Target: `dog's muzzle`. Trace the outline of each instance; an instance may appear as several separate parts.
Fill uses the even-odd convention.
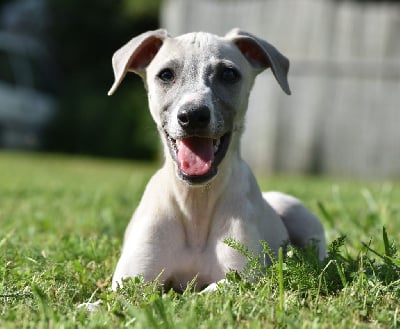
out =
[[[177,173],[180,178],[190,184],[200,184],[205,183],[214,177],[218,171],[218,166],[223,159],[227,151],[230,141],[230,132],[223,135],[214,134],[210,133],[211,112],[208,106],[202,104],[188,103],[178,111],[176,119],[183,133],[183,137],[174,138],[166,132],[170,152],[177,165]]]

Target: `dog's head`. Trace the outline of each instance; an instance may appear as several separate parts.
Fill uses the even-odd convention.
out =
[[[218,171],[218,167],[224,159],[238,151],[240,135],[243,129],[249,94],[257,74],[267,68],[271,69],[277,81],[286,93],[290,94],[287,76],[289,61],[271,45],[249,33],[234,29],[224,37],[206,33],[190,33],[174,38],[170,37],[164,29],[144,33],[134,38],[115,53],[113,59],[115,81],[109,92],[109,96],[114,92],[129,71],[136,73],[143,78],[148,94],[150,110],[160,132],[166,151],[166,156],[170,155],[176,165],[176,171],[179,178],[191,184],[203,184],[215,177]]]

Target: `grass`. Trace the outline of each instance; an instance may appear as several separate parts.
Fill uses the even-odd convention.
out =
[[[400,328],[400,257],[396,248],[400,240],[400,186],[395,182],[362,182],[350,180],[312,177],[274,177],[259,180],[263,188],[280,190],[299,196],[322,220],[327,232],[330,252],[327,261],[320,265],[311,250],[301,251],[290,249],[287,257],[278,257],[270,268],[264,269],[260,262],[234,241],[226,241],[249,257],[249,265],[243,273],[229,273],[227,277],[230,284],[220,286],[218,292],[198,295],[186,290],[181,296],[173,292],[160,293],[155,282],[145,283],[139,278],[129,280],[124,289],[114,293],[110,291],[110,279],[119,254],[123,232],[149,177],[157,167],[149,164],[36,154],[4,153],[0,154],[0,328],[273,328]],[[80,302],[102,300],[100,311],[90,314],[76,307]]]

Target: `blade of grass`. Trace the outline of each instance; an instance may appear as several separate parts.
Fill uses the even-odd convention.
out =
[[[383,226],[382,236],[383,238],[384,245],[385,251],[385,255],[390,257],[393,256],[391,252],[391,250],[387,233],[385,226]]]
[[[279,282],[279,310],[283,315],[284,309],[284,302],[285,304],[284,291],[283,272],[283,251],[281,246],[278,251],[278,272],[279,278],[278,276]]]

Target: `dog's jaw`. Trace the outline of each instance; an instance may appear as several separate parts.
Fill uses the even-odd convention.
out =
[[[163,133],[168,150],[166,156],[170,156],[175,164],[175,169],[177,177],[181,180],[190,185],[203,185],[208,183],[216,177],[218,173],[218,167],[223,160],[227,152],[230,145],[232,132],[228,132],[219,137],[214,138],[205,136],[187,136],[174,139],[165,129]],[[200,169],[195,170],[191,170],[187,167],[196,166],[196,164],[188,165],[186,161],[180,154],[181,148],[186,147],[182,145],[186,143],[191,145],[188,147],[193,149],[193,157],[201,157],[201,154],[194,154],[197,152],[196,147],[196,143],[212,143],[212,156],[205,160]]]

